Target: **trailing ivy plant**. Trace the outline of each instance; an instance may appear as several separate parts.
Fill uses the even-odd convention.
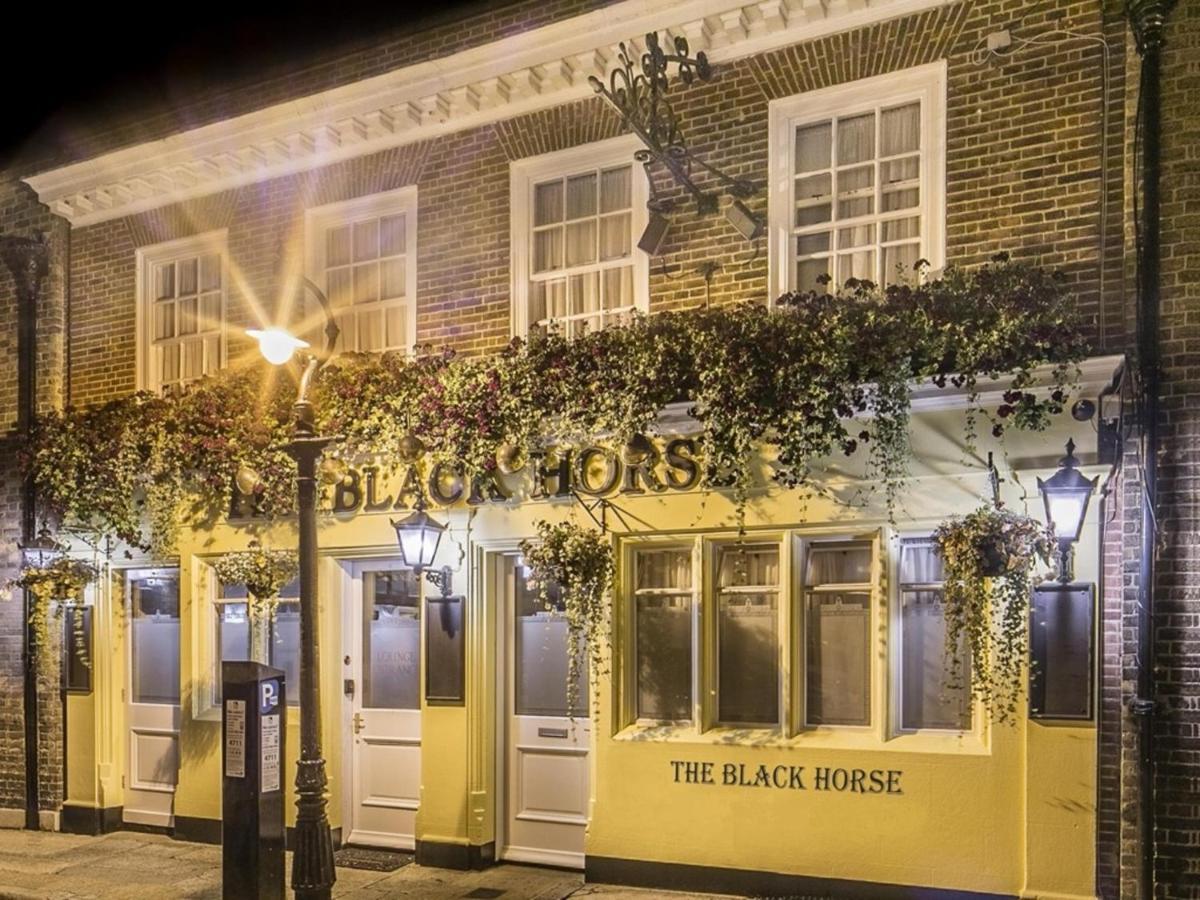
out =
[[[28,613],[28,622],[39,650],[38,665],[44,667],[50,662],[50,655],[45,651],[52,646],[50,627],[51,619],[60,620],[68,606],[79,608],[83,606],[85,588],[98,577],[98,569],[86,561],[66,556],[60,556],[43,566],[24,565],[18,576],[5,584],[6,593],[16,589],[28,590],[33,598]],[[90,667],[82,616],[77,615],[72,618],[75,625],[73,636],[76,651],[80,660],[85,666]]]
[[[1035,564],[1048,559],[1055,546],[1052,530],[1035,519],[996,507],[984,506],[965,516],[952,518],[935,530],[934,539],[944,564],[943,604],[946,627],[946,666],[948,686],[959,688],[969,685],[972,695],[980,699],[997,722],[1012,722],[1017,715],[1023,688],[1028,644],[1028,623]],[[965,650],[970,669],[965,671],[960,650]]]
[[[270,550],[263,548],[257,540],[250,540],[247,550],[228,552],[217,558],[213,565],[214,573],[223,584],[244,584],[249,596],[248,608],[251,619],[257,625],[269,620],[274,621],[281,590],[296,578],[299,570],[297,552],[289,550]]]
[[[1088,350],[1062,277],[1000,257],[970,270],[949,268],[941,278],[883,288],[862,280],[784,295],[772,307],[756,302],[644,316],[570,340],[553,331],[514,341],[494,355],[465,357],[450,351],[343,355],[321,370],[314,389],[321,431],[342,436],[328,451],[334,458],[376,457],[386,464],[410,459],[416,446],[433,462],[452,464],[469,480],[553,445],[600,440],[617,449],[651,428],[660,409],[672,401],[687,399],[700,427],[697,442],[708,487],[733,490],[739,522],[751,486],[754,456],[765,444],[775,447],[776,481],[791,488],[813,485],[830,456],[866,454],[871,481],[893,509],[907,475],[910,387],[914,381],[951,382],[975,398],[980,384],[1008,375],[1012,386],[995,412],[972,409],[971,421],[986,419],[997,437],[1010,427],[1039,430],[1064,408],[1077,365]],[[261,475],[253,508],[268,519],[292,512],[295,467],[286,453],[294,385],[279,369],[252,368],[216,373],[165,399],[138,393],[92,409],[73,409],[45,416],[23,456],[47,504],[75,527],[170,556],[181,521],[209,522],[229,511],[235,473],[245,464]],[[1035,369],[1050,365],[1049,385],[1035,386]]]
[[[611,544],[600,532],[569,522],[555,525],[540,520],[536,523],[538,538],[521,544],[524,561],[531,571],[531,581],[546,609],[564,615],[568,630],[567,707],[572,719],[579,706],[578,687],[580,676],[589,673],[593,688],[592,711],[597,711],[599,698],[597,693],[600,676],[604,674],[610,643],[610,609],[615,566]]]

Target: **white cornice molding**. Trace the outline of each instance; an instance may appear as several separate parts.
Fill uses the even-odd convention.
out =
[[[949,4],[960,0],[689,0],[675,4],[653,0],[625,0],[614,5],[484,45],[48,171],[24,179],[51,210],[79,227],[242,186],[594,96],[587,77],[604,77],[615,62],[618,42],[631,40],[640,52],[642,35],[654,30],[686,36],[693,52],[704,50],[713,62],[723,62]]]

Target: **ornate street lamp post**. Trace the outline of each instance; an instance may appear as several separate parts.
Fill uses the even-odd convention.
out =
[[[316,433],[314,408],[307,396],[315,374],[334,355],[339,329],[334,320],[326,296],[312,281],[303,277],[302,284],[317,297],[326,316],[324,353],[303,353],[310,345],[278,327],[246,332],[258,341],[261,353],[271,364],[284,365],[299,351],[303,367],[293,411],[292,439],[285,449],[297,464],[297,496],[299,547],[300,661],[300,722],[301,744],[296,777],[297,812],[291,886],[298,900],[328,900],[336,878],[331,833],[326,811],[327,776],[321,747],[320,672],[317,638],[318,591],[316,499],[317,464],[324,449],[334,438]]]

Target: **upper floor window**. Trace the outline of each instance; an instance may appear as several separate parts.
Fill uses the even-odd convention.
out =
[[[792,290],[820,289],[819,279],[826,274],[838,285],[853,277],[883,284],[914,278],[913,265],[923,257],[935,268],[943,264],[945,88],[945,63],[934,64],[773,101],[770,109],[772,182],[770,199],[772,288],[777,295]]]
[[[536,328],[557,328],[569,338],[624,321],[632,311],[648,309],[648,272],[646,256],[635,245],[646,223],[646,187],[644,175],[632,159],[637,145],[626,137],[514,162],[511,181],[514,318],[514,333],[523,335]]]
[[[176,389],[222,367],[225,359],[225,231],[186,238],[138,250],[139,387],[158,392]]]
[[[308,274],[327,294],[340,330],[340,349],[347,352],[410,350],[416,339],[416,244],[417,190],[415,186],[311,209],[307,212]]]

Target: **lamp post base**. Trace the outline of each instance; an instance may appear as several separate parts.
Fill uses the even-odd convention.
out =
[[[296,780],[297,798],[297,813],[291,885],[297,900],[330,900],[332,885],[336,879],[331,832],[325,809],[325,790],[327,784],[324,759],[299,760]]]

